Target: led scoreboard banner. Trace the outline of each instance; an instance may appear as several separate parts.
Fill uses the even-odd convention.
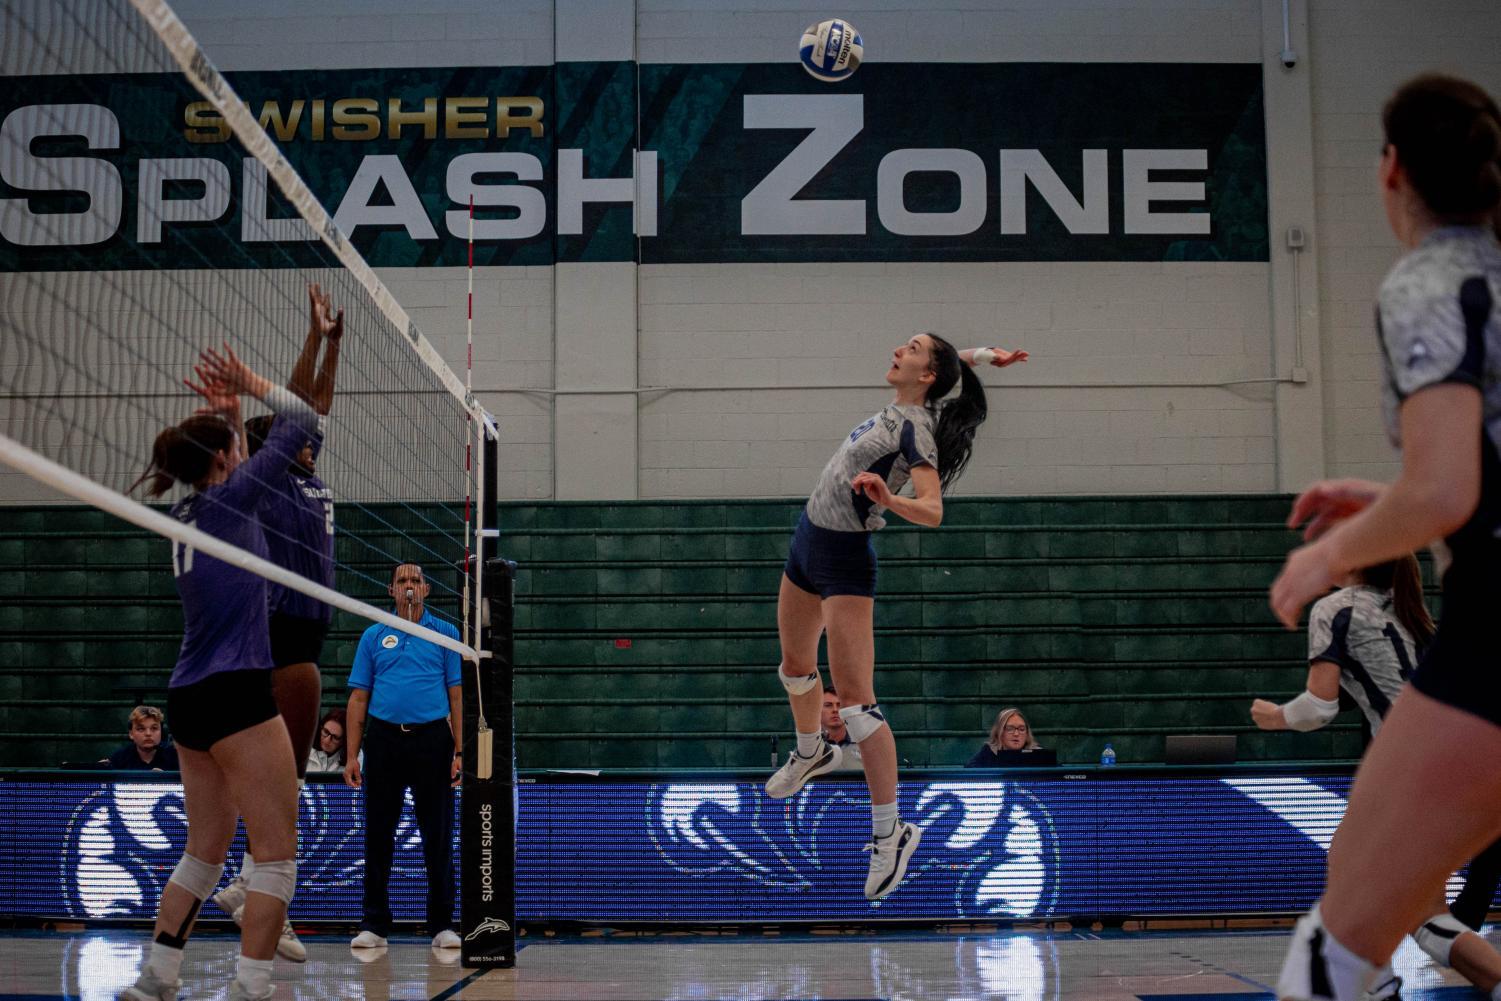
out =
[[[899,891],[875,904],[862,897],[869,826],[866,791],[856,775],[815,783],[788,801],[767,799],[761,777],[742,772],[691,775],[523,773],[518,789],[517,917],[531,922],[702,923],[1007,920],[1302,911],[1323,889],[1326,850],[1346,805],[1350,768],[1254,768],[1035,769],[1001,772],[934,768],[903,775],[901,814],[924,829],[923,843]],[[111,781],[94,774],[17,772],[0,775],[0,916],[147,921],[186,841],[181,788],[167,776]],[[363,858],[362,808],[357,794],[336,781],[312,781],[302,793],[296,920],[351,922],[359,917]],[[391,901],[398,920],[421,920],[425,887],[418,836],[408,812],[398,833]]]

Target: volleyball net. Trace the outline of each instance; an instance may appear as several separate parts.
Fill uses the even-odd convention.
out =
[[[475,659],[479,641],[479,588],[468,586],[482,564],[483,441],[495,429],[468,389],[348,240],[260,123],[165,3],[155,0],[0,0],[0,71],[8,78],[0,110],[0,461],[0,498],[10,503],[77,499],[354,614],[423,636]],[[326,490],[337,565],[333,591],[166,517],[131,488],[146,470],[156,436],[207,404],[191,387],[201,351],[226,345],[261,374],[329,411],[313,471]],[[460,643],[383,611],[392,566],[420,563],[432,588],[429,609],[461,627]],[[191,157],[132,158],[120,154],[141,134],[179,129],[187,111],[214,131]],[[120,106],[122,80],[159,95],[173,120]],[[247,419],[266,409],[246,398]],[[211,452],[213,443],[189,436],[195,447]]]

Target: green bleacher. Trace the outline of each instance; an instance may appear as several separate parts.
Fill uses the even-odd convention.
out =
[[[1358,757],[1362,736],[1353,713],[1318,734],[1262,734],[1249,723],[1248,704],[1257,695],[1286,698],[1302,688],[1304,637],[1281,629],[1267,610],[1266,591],[1295,535],[1282,527],[1289,497],[1215,496],[951,499],[938,531],[893,524],[876,538],[881,566],[876,614],[877,690],[898,735],[900,754],[914,765],[962,764],[978,748],[999,708],[1018,704],[1063,762],[1092,763],[1109,740],[1123,763],[1161,761],[1165,734],[1235,733],[1242,761]],[[775,597],[797,501],[692,502],[508,503],[501,509],[502,553],[518,561],[515,688],[519,766],[579,768],[763,767],[790,746],[790,717],[774,674],[778,661]],[[95,759],[123,741],[127,712],[139,700],[162,704],[181,626],[166,542],[86,507],[9,507],[0,532],[0,576],[9,583],[0,610],[0,737],[5,767],[29,767]],[[341,509],[340,559],[360,572],[342,577],[340,588],[380,605],[392,555],[411,551],[402,534],[433,538],[428,513],[386,506],[368,511]],[[325,650],[325,705],[344,704],[344,683],[363,622],[340,612]]]

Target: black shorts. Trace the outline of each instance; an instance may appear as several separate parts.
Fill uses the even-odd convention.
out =
[[[1497,669],[1495,621],[1501,589],[1493,587],[1449,587],[1446,580],[1441,617],[1436,634],[1426,650],[1412,680],[1414,688],[1439,701],[1478,716],[1501,727],[1501,670]]]
[[[219,672],[191,685],[168,689],[167,720],[176,743],[191,750],[206,752],[219,741],[278,716],[278,708],[272,695],[270,670],[259,669]]]
[[[271,650],[274,666],[279,668],[295,664],[310,663],[317,665],[321,658],[321,650],[328,631],[328,625],[320,620],[298,617],[277,612],[271,614],[269,621],[269,633]]]
[[[813,524],[804,512],[800,519],[791,542],[789,556],[784,571],[787,578],[798,588],[825,598],[837,595],[850,595],[874,598],[876,591],[877,561],[870,532],[851,532],[826,529]]]

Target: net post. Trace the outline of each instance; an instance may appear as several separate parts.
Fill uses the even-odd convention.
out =
[[[513,675],[514,651],[513,632],[516,562],[493,557],[484,568],[481,619],[481,644],[491,655],[465,665],[465,676],[477,683],[464,685],[464,762],[461,804],[461,961],[466,968],[513,967],[516,960],[515,837],[517,812],[514,754]]]

